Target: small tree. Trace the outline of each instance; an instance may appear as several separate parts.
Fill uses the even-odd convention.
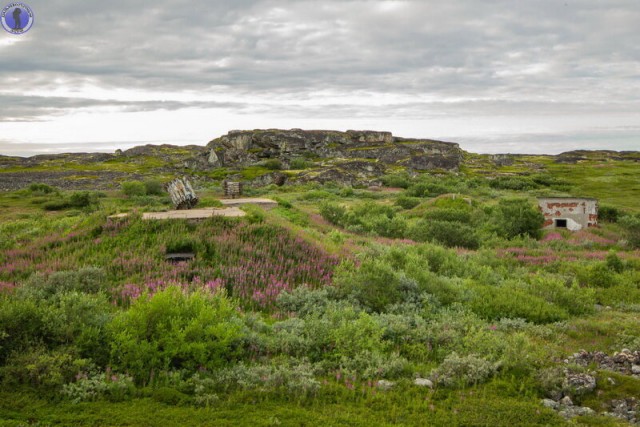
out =
[[[623,217],[619,221],[620,225],[624,228],[627,241],[628,241],[629,245],[635,248],[640,248],[640,216],[636,215],[628,215]]]
[[[132,196],[142,196],[146,194],[146,189],[144,183],[139,181],[126,181],[121,184],[121,188],[123,193],[127,196],[131,197]]]
[[[493,221],[493,229],[502,237],[509,239],[519,236],[529,236],[538,239],[541,235],[541,229],[544,223],[544,217],[540,211],[532,206],[527,199],[505,199],[500,201],[494,209],[490,219]]]

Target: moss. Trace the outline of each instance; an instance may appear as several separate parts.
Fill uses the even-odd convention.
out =
[[[252,180],[272,172],[272,171],[264,167],[260,166],[250,166],[245,168],[240,172],[243,178],[248,180]]]

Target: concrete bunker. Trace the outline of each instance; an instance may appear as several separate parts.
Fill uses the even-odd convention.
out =
[[[552,229],[556,228],[565,229],[572,231],[578,231],[584,228],[593,227],[597,227],[598,211],[598,203],[596,199],[588,198],[560,197],[547,197],[538,199],[538,205],[545,219],[543,229]]]

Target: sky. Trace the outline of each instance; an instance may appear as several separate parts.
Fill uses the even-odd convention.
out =
[[[392,131],[395,136],[437,139],[456,142],[465,150],[480,153],[556,153],[579,149],[640,150],[640,0],[500,0],[340,1],[161,0],[143,1],[27,0],[36,20],[26,34],[14,35],[0,29],[0,154],[26,156],[55,152],[112,151],[145,144],[203,144],[234,129],[283,128]]]

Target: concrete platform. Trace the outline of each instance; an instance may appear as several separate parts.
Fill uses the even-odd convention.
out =
[[[270,199],[264,198],[237,198],[233,199],[220,199],[220,201],[223,205],[228,207],[245,205],[248,204],[253,204],[258,205],[265,208],[270,208],[275,207],[279,204],[275,201]]]
[[[142,218],[143,220],[166,219],[202,219],[215,216],[236,217],[241,217],[246,215],[245,212],[236,207],[229,207],[220,209],[212,208],[181,210],[177,210],[162,212],[151,212],[143,213]]]

